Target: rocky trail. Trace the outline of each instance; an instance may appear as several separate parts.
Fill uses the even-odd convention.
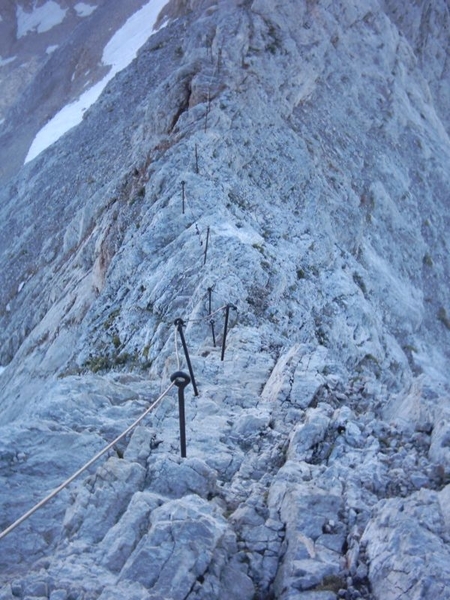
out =
[[[442,83],[427,81],[421,62],[425,55],[446,82],[443,60],[431,42],[418,46],[417,20],[438,40],[449,14],[446,2],[437,2],[431,19],[426,2],[404,8],[403,16],[388,2],[233,2],[222,2],[169,2],[167,26],[152,35],[132,65],[116,75],[79,125],[21,169],[0,191],[1,254],[0,493],[1,531],[115,439],[168,387],[172,373],[189,370],[176,320],[180,318],[198,390],[186,388],[187,457],[181,459],[176,391],[174,387],[147,418],[91,469],[0,542],[0,599],[100,600],[235,600],[409,600],[450,597],[450,486],[448,366],[449,255],[447,242],[450,146],[444,117],[448,107]]]

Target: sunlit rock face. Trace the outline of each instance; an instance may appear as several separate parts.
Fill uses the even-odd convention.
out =
[[[448,376],[450,321],[448,230],[450,186],[446,24],[450,15],[445,2],[428,3],[293,1],[158,2],[145,3],[60,2],[20,3],[1,14],[0,26],[10,32],[11,46],[36,57],[24,80],[8,93],[0,133],[4,184],[0,191],[0,466],[0,528],[4,530],[122,433],[166,390],[175,371],[188,371],[187,348],[196,385],[186,387],[187,458],[180,457],[177,390],[173,387],[148,416],[54,499],[0,541],[0,598],[241,599],[321,600],[450,598],[449,543],[450,410]],[[82,109],[82,118],[75,124],[75,102],[111,73],[98,99]],[[115,72],[108,45],[122,55],[138,52],[136,59]],[[44,135],[60,110],[66,110],[59,138]],[[1,69],[13,69],[12,54],[2,50]],[[96,77],[85,75],[84,56]],[[41,132],[42,146],[29,155]],[[43,58],[48,43],[59,46]],[[133,51],[130,39],[141,36]]]

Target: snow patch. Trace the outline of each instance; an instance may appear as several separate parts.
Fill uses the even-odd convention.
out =
[[[58,47],[58,45],[50,45],[46,50],[46,54],[48,55],[53,53]]]
[[[89,16],[96,10],[97,6],[90,5],[82,2],[78,2],[74,7],[75,11],[76,11],[78,16],[81,17],[85,17]]]
[[[118,30],[105,47],[102,58],[104,65],[111,65],[115,74],[123,69],[131,63],[136,56],[138,51],[145,43],[154,31],[154,27],[161,11],[168,2],[168,0],[152,0],[130,17],[126,22],[122,28]]]
[[[21,6],[17,6],[16,12],[17,24],[17,40],[33,31],[40,33],[45,32],[60,24],[64,20],[67,10],[60,7],[58,3],[53,0],[48,0],[46,3],[39,7],[34,6],[31,12],[26,12]]]
[[[1,366],[0,364],[0,375],[5,371],[6,367],[5,366]],[[0,19],[1,21],[1,16]]]
[[[246,244],[260,244],[264,241],[262,237],[258,233],[251,229],[246,227],[239,228],[230,223],[225,222],[215,226],[214,229],[216,234],[226,237],[234,237],[238,239],[241,243]]]
[[[6,66],[8,64],[12,62],[16,59],[16,56],[11,57],[3,59],[0,55],[0,67]]]
[[[32,160],[45,149],[59,139],[65,133],[72,128],[78,125],[82,120],[84,112],[97,100],[106,85],[104,80],[102,80],[81,95],[79,99],[60,110],[37,134],[31,146],[24,163],[26,163]]]
[[[104,48],[102,59],[103,64],[111,67],[110,71],[103,79],[81,95],[77,100],[67,105],[58,112],[37,134],[31,145],[24,164],[32,160],[48,147],[58,140],[62,135],[81,122],[85,111],[96,101],[110,80],[119,72],[128,66],[136,56],[138,51],[155,31],[155,25],[160,12],[169,0],[151,0],[128,19],[121,29],[116,32]]]

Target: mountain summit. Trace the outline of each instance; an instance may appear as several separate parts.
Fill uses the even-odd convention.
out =
[[[1,105],[0,276],[0,528],[2,532],[84,466],[78,477],[0,540],[0,598],[135,600],[264,600],[384,600],[450,598],[450,404],[449,400],[450,262],[448,247],[450,176],[448,33],[450,10],[447,0],[399,4],[393,0],[230,0],[46,1],[17,1],[0,10],[0,78],[7,83]],[[191,377],[185,393],[186,457],[180,457],[180,370]]]

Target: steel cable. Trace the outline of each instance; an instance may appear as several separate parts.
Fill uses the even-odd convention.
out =
[[[71,476],[42,500],[8,527],[4,531],[0,533],[0,540],[7,535],[53,498],[95,462],[104,454],[123,438],[143,420],[151,410],[153,410],[161,400],[165,397],[175,384],[173,381],[168,388],[147,408],[141,416],[137,419],[122,433]]]

